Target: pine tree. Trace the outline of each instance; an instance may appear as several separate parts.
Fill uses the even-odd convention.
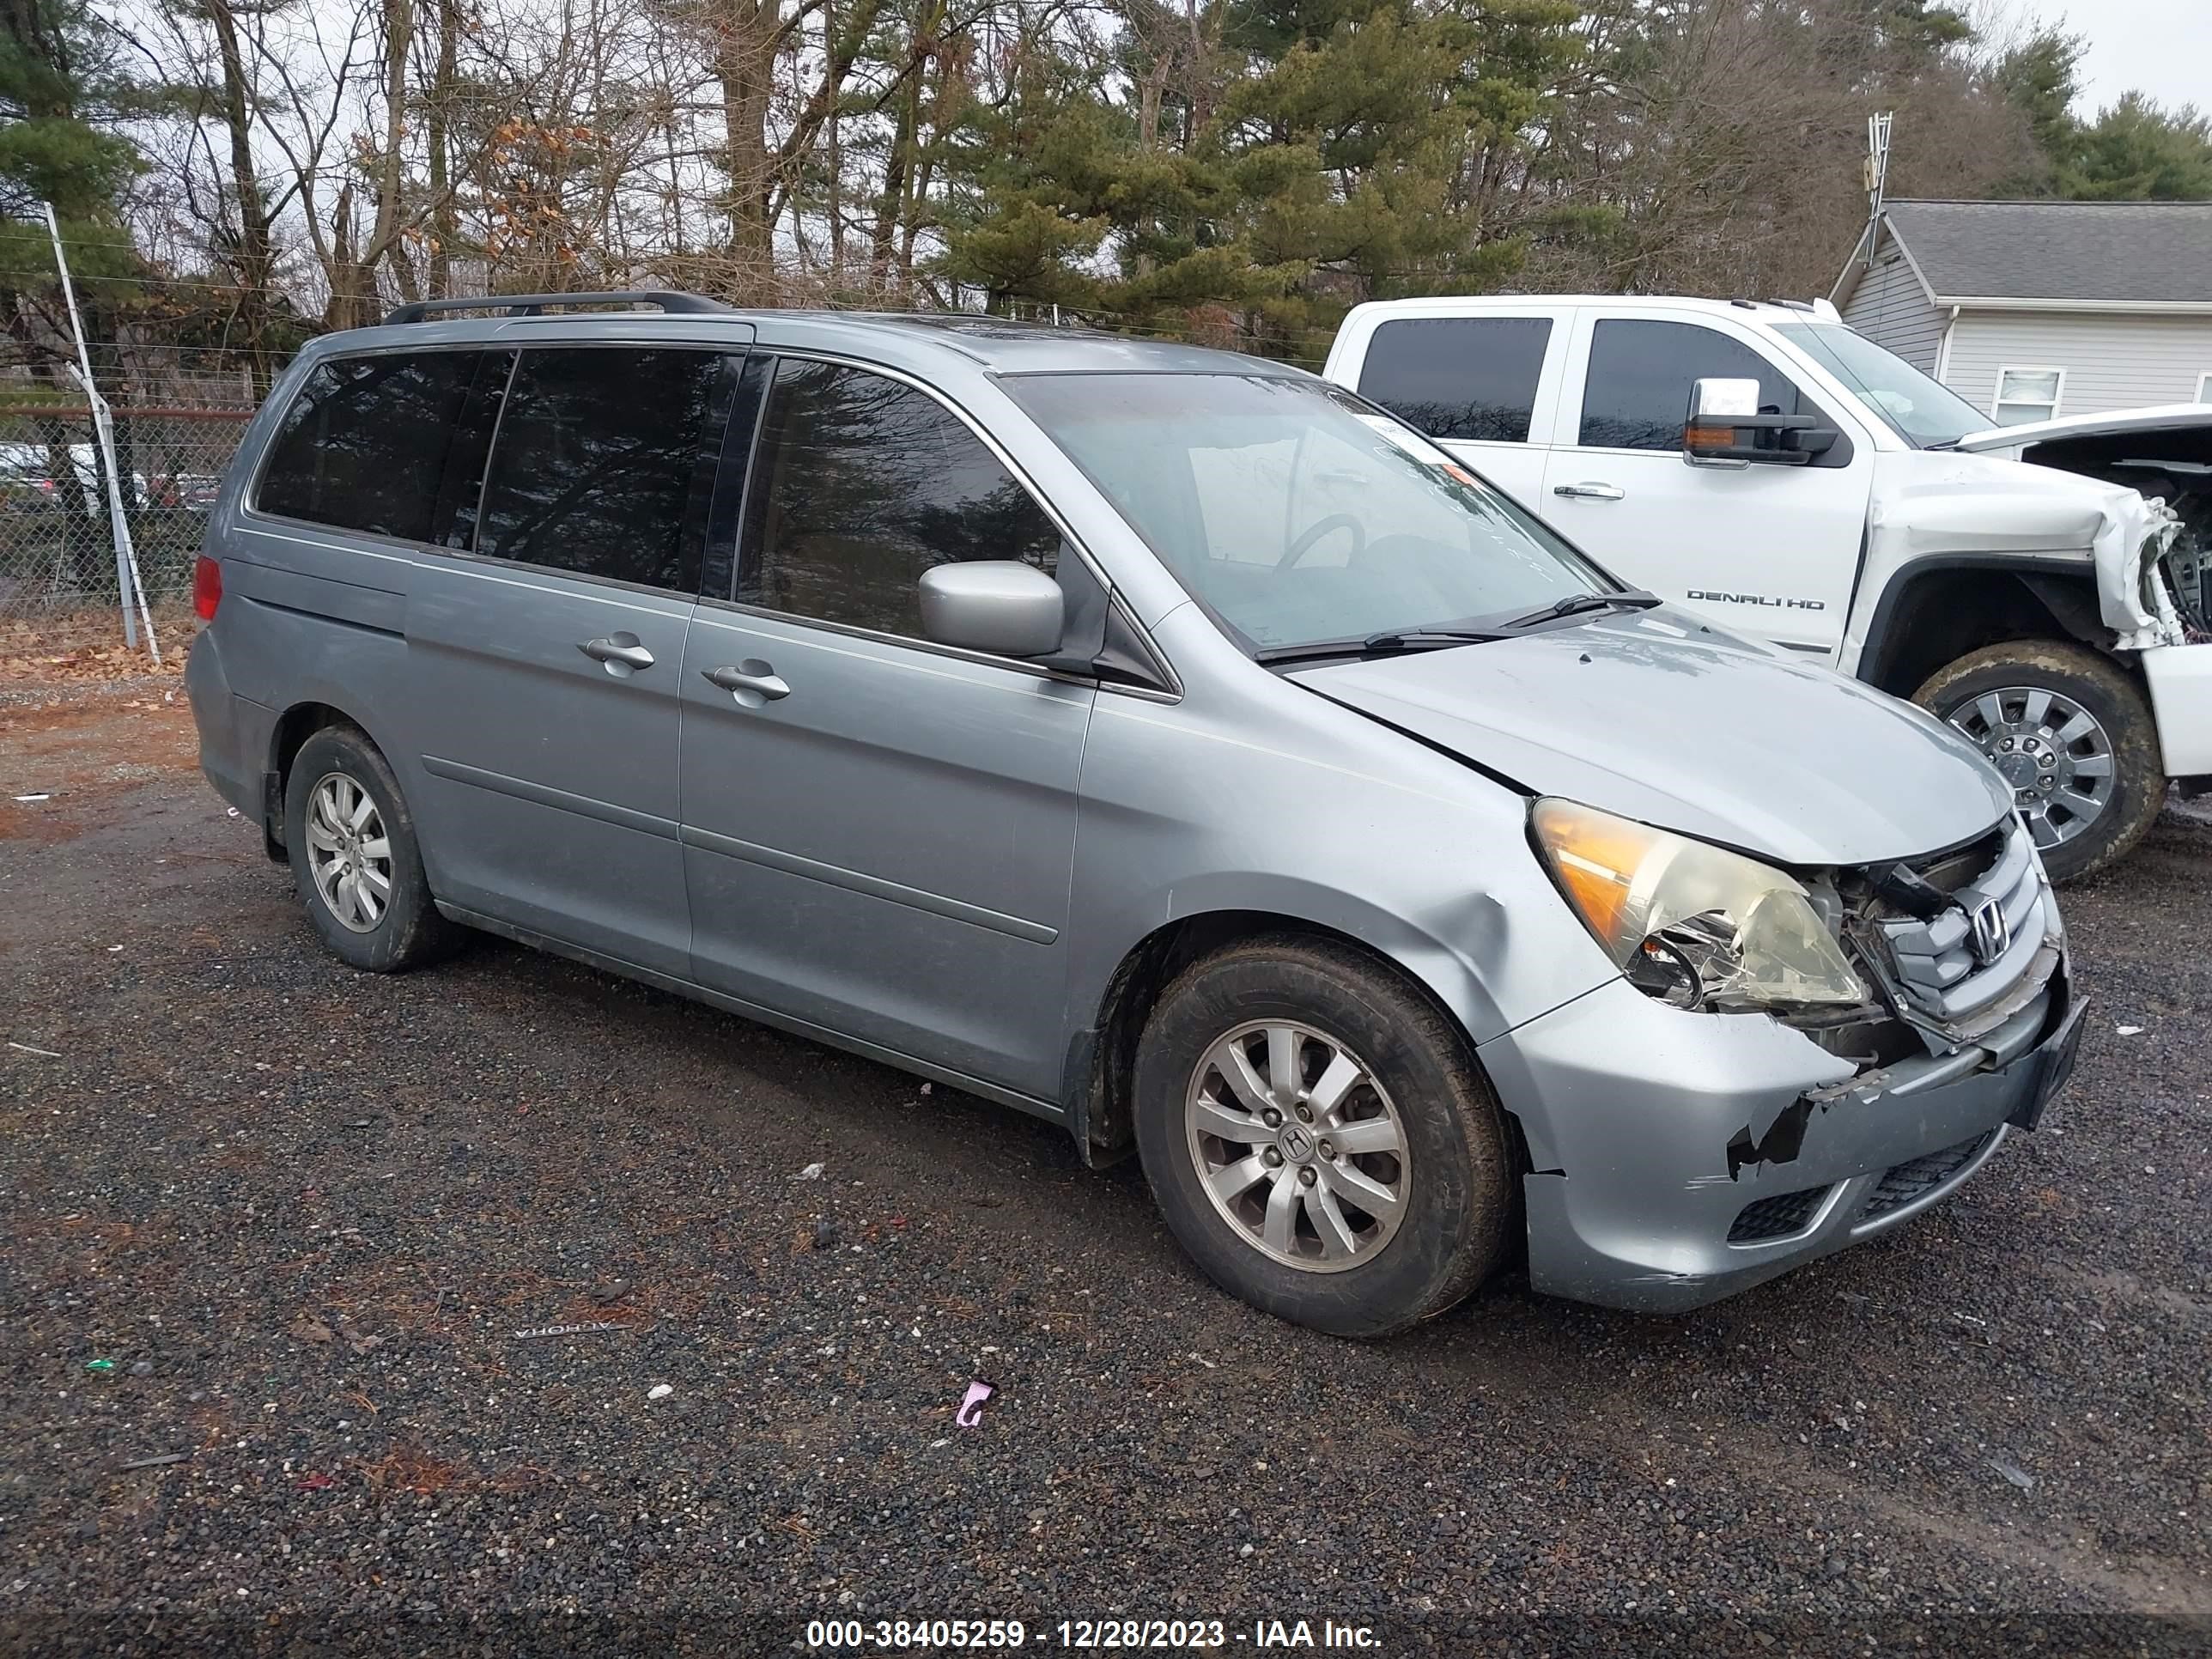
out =
[[[2191,108],[2169,112],[2137,94],[2129,94],[2077,132],[2059,171],[2060,192],[2070,198],[2099,200],[2201,200],[2212,197],[2212,121]]]
[[[16,331],[24,326],[18,309],[27,291],[44,292],[52,283],[26,275],[55,269],[40,203],[52,204],[74,269],[94,283],[137,273],[140,263],[128,248],[116,207],[121,193],[144,166],[139,150],[118,128],[145,105],[140,88],[122,74],[118,40],[82,0],[0,0],[0,297]]]
[[[2069,107],[2079,93],[2079,65],[2086,43],[2054,28],[2045,28],[2005,54],[1996,64],[1991,78],[1999,93],[2027,118],[2036,147],[2056,166],[2068,155],[2080,127]]]
[[[1001,299],[1079,305],[1099,319],[1135,328],[1165,327],[1298,356],[1311,353],[1349,304],[1379,295],[1493,286],[1518,264],[1522,233],[1493,223],[1500,177],[1522,157],[1544,90],[1577,48],[1572,0],[1463,0],[1437,9],[1394,0],[1226,0],[1176,15],[1148,0],[1129,0],[1119,57],[1106,88],[1044,68],[969,141],[975,188],[951,221],[945,273]]]

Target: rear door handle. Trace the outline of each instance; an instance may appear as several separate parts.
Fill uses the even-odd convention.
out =
[[[789,695],[790,686],[765,663],[750,659],[743,665],[726,665],[703,671],[702,677],[714,685],[733,693],[744,706],[758,706],[759,702],[781,699]]]
[[[1565,497],[1609,501],[1624,499],[1626,492],[1620,487],[1607,483],[1591,481],[1575,483],[1563,483],[1553,487],[1553,495]]]
[[[654,665],[656,659],[633,635],[622,634],[598,638],[580,643],[579,647],[585,654],[602,663],[623,665],[633,670],[647,668]]]

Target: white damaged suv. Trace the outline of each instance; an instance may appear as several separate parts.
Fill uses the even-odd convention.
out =
[[[1620,575],[1735,629],[1923,703],[1976,744],[2006,777],[2054,879],[2087,874],[2123,856],[2147,833],[2173,780],[2212,782],[2212,586],[2201,525],[2183,530],[2167,502],[2199,506],[2212,448],[2212,408],[2194,406],[1993,429],[1988,416],[1837,319],[1832,307],[1619,295],[1416,299],[1362,305],[1349,314],[1328,355],[1326,376],[1393,410]]]

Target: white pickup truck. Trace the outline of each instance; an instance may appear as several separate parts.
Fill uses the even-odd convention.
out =
[[[2173,778],[2212,782],[2212,548],[2202,511],[2212,483],[2212,407],[2197,405],[1992,430],[1989,418],[1925,375],[1842,325],[1829,307],[1649,297],[1431,298],[1361,305],[1347,316],[1323,373],[1404,417],[1616,573],[1723,624],[1917,701],[1980,744],[2010,782],[2054,877],[2080,876],[2118,859],[2147,833]]]

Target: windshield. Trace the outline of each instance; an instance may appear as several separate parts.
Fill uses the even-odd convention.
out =
[[[1325,382],[1256,375],[1184,374],[1079,374],[1007,377],[1001,384],[1109,499],[1192,595],[1248,650],[1267,653],[1395,631],[1443,628],[1546,606],[1571,595],[1611,590],[1613,584],[1546,530],[1408,428]]]
[[[1782,324],[1774,331],[1801,348],[1838,378],[1904,439],[1920,448],[1952,444],[1969,434],[1990,429],[1994,422],[1933,379],[1850,328],[1838,325]]]

